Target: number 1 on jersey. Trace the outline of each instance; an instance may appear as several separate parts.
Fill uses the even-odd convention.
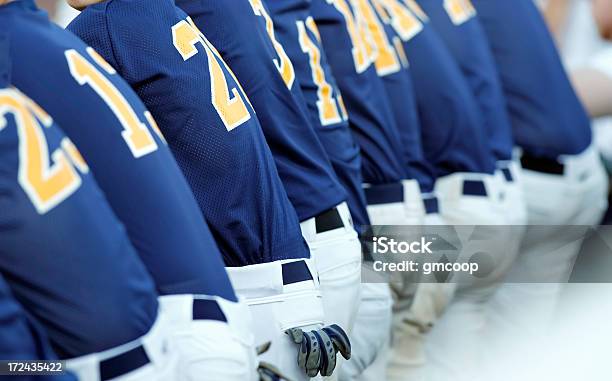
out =
[[[318,98],[317,105],[319,112],[320,121],[323,126],[335,124],[347,119],[346,112],[341,98],[339,94],[337,101],[333,95],[334,90],[325,77],[325,73],[321,64],[322,54],[321,50],[310,38],[306,29],[307,27],[320,41],[319,33],[315,23],[311,16],[305,22],[297,21],[297,26],[299,37],[299,42],[303,52],[308,54],[313,81],[318,88],[317,93]],[[340,113],[340,108],[343,113]]]
[[[88,84],[105,102],[109,106],[124,128],[122,135],[135,158],[139,158],[157,150],[158,146],[147,128],[146,124],[141,121],[134,110],[126,99],[110,80],[103,75],[95,66],[75,50],[66,50],[65,54],[71,74],[80,85]],[[115,74],[114,69],[109,65],[98,55],[91,49],[87,50],[94,61],[103,63],[102,67],[110,74]]]

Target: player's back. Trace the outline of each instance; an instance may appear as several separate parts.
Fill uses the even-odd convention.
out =
[[[157,296],[150,276],[131,245],[124,228],[114,215],[75,146],[60,130],[46,112],[14,88],[0,90],[0,235],[0,270],[10,286],[15,296],[45,328],[58,355],[64,358],[75,357],[112,348],[138,338],[149,330],[157,316]],[[0,77],[9,77],[7,70],[1,70]]]
[[[273,21],[275,35],[293,64],[296,79],[300,86],[311,122],[331,162],[335,172],[348,195],[347,202],[356,226],[366,226],[370,224],[362,187],[361,158],[359,147],[351,134],[345,105],[321,44],[319,32],[310,13],[310,0],[266,0]]]
[[[572,155],[580,153],[590,145],[592,139],[589,118],[571,86],[563,67],[554,43],[538,9],[530,0],[520,0],[509,2],[501,0],[473,0],[478,16],[487,35],[501,78],[511,119],[515,142],[531,155],[553,159],[563,154]]]
[[[133,91],[99,55],[71,33],[52,24],[44,12],[37,9],[31,0],[9,4],[0,9],[0,15],[10,38],[11,81],[47,111],[81,150],[114,212],[125,227],[132,243],[152,275],[161,294],[183,293],[217,295],[231,300],[235,299],[218,250],[190,189],[157,127],[154,120]]]
[[[368,42],[361,25],[357,23],[353,8],[347,0],[339,0],[331,2],[324,0],[313,0],[311,4],[311,13],[317,25],[328,60],[341,92],[349,115],[349,124],[356,140],[361,148],[363,181],[367,183],[376,184],[397,183],[405,177],[400,158],[401,146],[399,133],[382,82],[378,77],[373,63],[376,53]]]
[[[304,99],[292,64],[283,47],[276,39],[271,19],[262,0],[239,0],[231,2],[206,2],[190,0],[178,0],[177,4],[190,16],[218,51],[237,77],[256,111],[258,119],[275,160],[276,166],[289,198],[302,222],[336,206],[347,198],[335,175],[325,152],[317,137],[306,112]],[[228,22],[234,27],[230,29],[224,27]]]
[[[495,159],[489,145],[479,108],[469,86],[463,77],[460,69],[443,42],[429,23],[428,17],[414,1],[402,2],[398,0],[377,0],[389,15],[392,24],[401,38],[410,63],[410,71],[413,80],[419,113],[421,119],[423,148],[427,159],[435,168],[437,178],[457,172],[493,173],[495,169]]]
[[[486,36],[479,21],[475,10],[469,0],[455,0],[448,2],[441,0],[417,0],[429,17],[432,24],[457,62],[477,101],[480,109],[484,124],[487,129],[491,146],[497,160],[510,160],[512,156],[513,145],[512,130],[500,79]]]
[[[193,191],[220,247],[227,265],[234,266],[265,262],[276,259],[308,256],[307,249],[301,237],[298,220],[281,184],[271,155],[252,107],[234,76],[213,47],[188,19],[186,14],[175,6],[173,1],[116,0],[91,6],[84,10],[69,27],[74,32],[99,51],[136,91],[156,119]]]
[[[414,179],[418,181],[422,192],[427,193],[433,191],[435,181],[432,168],[426,160],[422,145],[421,132],[421,122],[418,112],[413,83],[408,69],[410,65],[399,36],[391,25],[391,19],[385,9],[375,0],[360,0],[355,2],[361,15],[368,26],[373,43],[378,52],[374,64],[377,74],[382,78],[398,129],[401,137],[402,161],[408,179]]]

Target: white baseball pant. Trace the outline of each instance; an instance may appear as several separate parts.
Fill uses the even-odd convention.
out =
[[[350,338],[359,303],[361,284],[361,245],[353,225],[347,203],[342,203],[319,216],[312,218],[301,223],[302,233],[309,247],[319,275],[320,286],[325,314],[325,325],[336,324],[343,328]],[[326,377],[325,379],[336,379],[344,360],[341,355],[337,355],[336,369],[331,377]]]
[[[170,323],[169,338],[169,348],[178,353],[178,358],[176,379],[182,381],[200,380],[205,381],[225,380],[230,381],[257,381],[257,355],[255,349],[253,327],[249,308],[245,304],[232,302],[217,297],[184,295],[160,296],[160,304],[163,314],[168,317]]]
[[[388,283],[362,283],[361,301],[351,338],[353,346],[353,356],[341,370],[339,380],[346,381],[358,380],[363,381],[371,380],[375,381],[387,379],[387,369],[391,340],[392,310],[393,300]],[[365,186],[366,196],[368,200],[368,214],[373,225],[413,225],[417,227],[423,224],[424,209],[419,185],[416,180],[406,180],[400,183],[377,186]]]
[[[607,178],[597,152],[592,146],[579,155],[561,157],[559,161],[563,164],[563,174],[553,174],[523,169],[523,184],[528,213],[528,226],[518,257],[509,275],[509,279],[527,279],[532,283],[506,283],[499,290],[490,304],[490,330],[488,339],[504,349],[520,345],[519,337],[532,337],[545,334],[553,315],[564,282],[568,280],[583,239],[579,239],[558,248],[559,237],[578,226],[582,229],[599,223],[607,207]]]
[[[452,298],[441,316],[428,334],[425,345],[427,362],[424,372],[426,379],[434,381],[459,380],[472,380],[476,377],[482,356],[482,347],[481,338],[487,322],[487,303],[501,283],[516,257],[516,250],[508,247],[511,236],[506,225],[505,189],[502,185],[499,175],[468,173],[456,173],[437,179],[436,190],[440,198],[440,207],[444,221],[450,225],[478,225],[478,231],[468,227],[457,229],[463,246],[458,261],[466,261],[482,252],[486,253],[487,259],[490,263],[490,271],[486,274],[478,277],[467,274],[454,274],[450,284],[445,285],[447,294],[452,294]],[[470,239],[475,232],[478,233],[479,240]]]
[[[178,381],[179,352],[171,350],[169,333],[171,329],[169,319],[162,313],[160,307],[160,312],[154,324],[148,333],[138,339],[120,346],[101,352],[91,354],[68,360],[65,367],[77,376],[79,381],[104,381],[108,380],[121,381]]]
[[[253,321],[256,346],[271,342],[270,350],[259,356],[260,359],[275,366],[288,377],[297,381],[310,379],[298,366],[297,360],[298,348],[285,332],[288,328],[301,328],[306,331],[323,328],[324,319],[324,311],[319,284],[319,277],[313,259],[295,259],[291,260],[283,260],[241,267],[233,267],[227,268],[228,274],[238,296],[250,309]]]

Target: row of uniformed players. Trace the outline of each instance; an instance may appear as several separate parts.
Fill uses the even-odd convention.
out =
[[[533,266],[548,265],[547,281],[561,281],[578,249],[550,250],[536,229],[494,253],[498,270],[485,281],[451,285],[408,285],[395,290],[395,312],[387,284],[360,284],[361,249],[356,232],[369,225],[479,224],[496,226],[530,224],[595,224],[605,208],[606,182],[591,140],[589,120],[570,87],[546,28],[531,0],[245,0],[229,1],[161,0],[70,0],[84,11],[64,31],[52,25],[32,0],[1,1],[0,12],[0,116],[0,205],[0,272],[6,281],[0,331],[0,358],[63,358],[81,380],[199,379],[220,380],[278,379],[280,373],[293,380],[324,376],[345,380],[475,379],[482,359],[482,338],[502,332],[539,331],[554,307],[558,286],[502,285],[506,273]],[[254,347],[268,342],[273,345],[257,358]],[[491,237],[506,234],[505,229],[490,227]]]

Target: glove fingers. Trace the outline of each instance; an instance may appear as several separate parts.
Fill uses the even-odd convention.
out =
[[[298,344],[302,343],[303,338],[304,334],[301,328],[291,328],[285,331],[285,332],[290,338],[294,343]]]
[[[324,352],[322,354],[321,363],[319,368],[322,376],[331,376],[335,368],[336,364],[336,349],[335,349],[331,339],[325,330],[316,331],[315,333],[320,341],[322,347]]]
[[[319,341],[317,336],[312,332],[304,332],[304,338],[299,356],[298,364],[306,373],[309,377],[315,377],[319,370],[322,353],[321,344]]]
[[[335,347],[347,361],[351,358],[351,345],[350,340],[347,335],[342,328],[334,324],[323,329],[327,334],[328,334],[332,341]]]

